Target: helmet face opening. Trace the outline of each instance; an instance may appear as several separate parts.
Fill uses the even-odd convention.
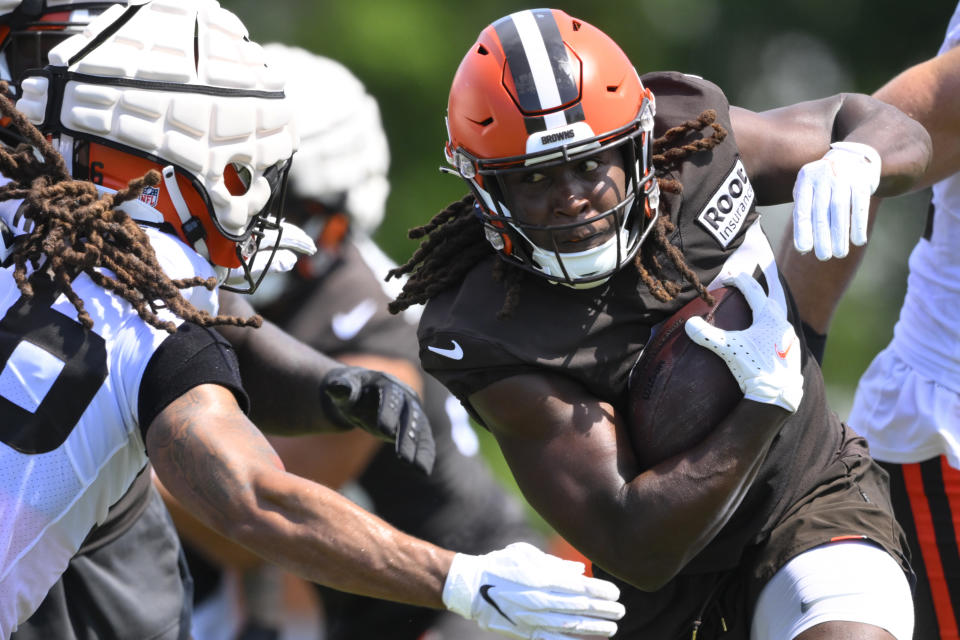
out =
[[[655,184],[652,171],[641,175],[636,151],[639,138],[647,138],[640,128],[605,142],[593,139],[523,157],[523,162],[499,168],[488,168],[502,163],[480,161],[477,176],[487,188],[477,188],[475,194],[492,204],[489,210],[481,210],[480,217],[489,225],[512,235],[512,249],[508,257],[512,262],[553,282],[579,288],[600,284],[634,257],[657,217],[656,211],[650,211],[647,202]],[[594,177],[593,191],[600,197],[588,198],[589,194],[553,193],[539,194],[542,202],[532,201],[538,212],[527,211],[510,188],[527,176],[568,166],[572,172],[590,168],[592,164],[603,165],[617,165],[614,174],[622,175],[621,180],[612,180],[604,171]],[[576,198],[575,202],[596,201],[606,203],[587,218],[572,215],[570,222],[563,222],[564,217],[551,211],[549,202],[556,197],[563,199]],[[557,188],[548,184],[547,189]]]
[[[483,221],[486,238],[502,258],[549,281],[579,288],[600,285],[633,258],[656,220],[659,192],[652,165],[652,135],[656,103],[622,50],[603,32],[558,10],[540,9],[516,12],[489,25],[463,59],[452,84],[448,106],[446,156],[458,175],[467,182],[479,202],[478,215]],[[582,162],[613,150],[620,154],[625,182],[615,201],[606,200],[587,220],[533,220],[511,200],[508,185],[519,174]]]
[[[555,283],[581,288],[602,284],[634,257],[658,218],[659,191],[651,164],[652,101],[644,97],[639,114],[632,122],[618,130],[526,154],[503,158],[476,158],[464,149],[456,149],[454,156],[458,172],[470,185],[479,203],[478,215],[485,223],[486,237],[504,258],[519,267]],[[617,153],[626,179],[624,186],[618,193],[619,201],[585,220],[549,223],[532,219],[512,202],[508,184],[512,177],[588,161],[605,153]]]
[[[263,209],[252,217],[246,239],[236,242],[236,254],[243,276],[243,284],[231,285],[224,282],[220,285],[221,289],[243,294],[252,294],[259,286],[270,270],[270,266],[280,246],[283,232],[282,222],[291,161],[288,157],[264,172],[264,176],[270,185],[271,195]],[[253,269],[254,262],[264,265],[256,274]],[[269,244],[264,244],[266,237],[272,238]],[[242,180],[242,171],[238,177]]]

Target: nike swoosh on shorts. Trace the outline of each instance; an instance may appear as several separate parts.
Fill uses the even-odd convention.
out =
[[[431,346],[427,346],[428,350],[453,360],[461,360],[463,357],[463,351],[460,345],[455,340],[451,340],[452,348],[443,348]]]

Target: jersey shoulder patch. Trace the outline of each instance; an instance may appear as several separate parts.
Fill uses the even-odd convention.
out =
[[[754,202],[754,191],[742,162],[738,157],[734,166],[697,216],[696,221],[704,229],[725,249],[741,230]]]

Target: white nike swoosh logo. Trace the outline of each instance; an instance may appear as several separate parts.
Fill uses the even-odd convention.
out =
[[[336,337],[343,341],[349,340],[356,336],[372,317],[376,313],[377,305],[375,301],[369,298],[364,300],[348,312],[335,314],[332,319],[331,323],[331,327]]]
[[[453,348],[442,348],[431,346],[427,347],[429,350],[442,356],[455,360],[461,360],[463,357],[463,351],[460,345],[455,340],[451,340]]]

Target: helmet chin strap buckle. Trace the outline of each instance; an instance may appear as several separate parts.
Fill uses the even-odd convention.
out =
[[[209,253],[204,240],[205,232],[199,219],[191,214],[183,197],[176,179],[176,171],[172,165],[168,165],[163,168],[162,173],[164,184],[180,220],[183,233],[189,243],[200,255],[209,260]]]

